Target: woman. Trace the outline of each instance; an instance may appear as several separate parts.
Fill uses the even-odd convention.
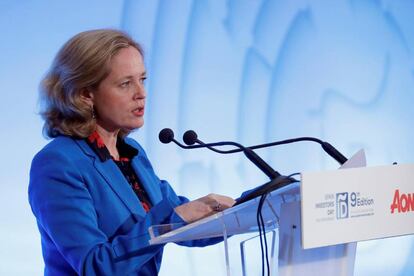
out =
[[[69,40],[58,53],[50,70],[41,84],[45,135],[54,139],[34,157],[30,173],[29,200],[40,231],[45,268],[45,275],[156,275],[160,267],[163,245],[149,246],[148,226],[169,223],[188,223],[234,205],[233,199],[214,194],[189,202],[186,198],[177,196],[167,181],[160,180],[155,174],[143,149],[137,142],[127,137],[130,132],[143,126],[146,94],[144,84],[146,74],[141,47],[126,34],[115,30],[95,30],[81,33]],[[187,246],[202,246],[217,242],[217,239],[186,242]]]

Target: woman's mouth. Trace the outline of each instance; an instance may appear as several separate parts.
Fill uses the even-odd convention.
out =
[[[135,116],[142,117],[144,114],[144,107],[139,107],[141,108],[134,109],[132,112]]]

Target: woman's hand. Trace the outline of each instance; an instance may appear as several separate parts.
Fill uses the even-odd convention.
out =
[[[185,221],[189,223],[200,219],[206,217],[210,215],[224,210],[234,205],[235,204],[235,200],[229,197],[221,195],[215,194],[210,194],[195,200],[176,207],[175,212]]]

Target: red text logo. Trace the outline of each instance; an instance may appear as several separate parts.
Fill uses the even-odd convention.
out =
[[[393,201],[391,205],[391,211],[392,215],[397,209],[398,213],[404,213],[406,212],[413,211],[414,211],[414,193],[410,194],[403,194],[405,193],[400,194],[399,189],[396,189],[394,195]]]

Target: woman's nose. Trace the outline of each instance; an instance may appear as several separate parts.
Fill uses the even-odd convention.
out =
[[[134,99],[145,99],[146,97],[146,90],[144,84],[138,83],[136,86],[134,95]]]

